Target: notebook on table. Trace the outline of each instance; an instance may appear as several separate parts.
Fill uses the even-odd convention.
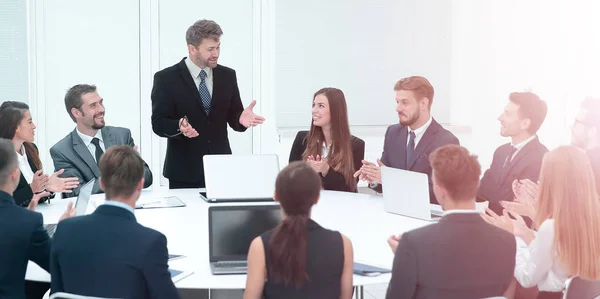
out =
[[[392,271],[390,269],[382,268],[365,264],[359,263],[354,262],[353,270],[354,274],[365,276],[378,276],[382,274],[389,273]]]

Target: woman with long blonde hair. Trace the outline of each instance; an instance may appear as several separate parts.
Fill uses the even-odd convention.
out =
[[[487,217],[492,223],[509,230],[519,237],[515,271],[515,278],[525,288],[537,286],[540,292],[536,298],[562,298],[562,291],[568,278],[574,276],[590,280],[600,280],[600,202],[597,192],[594,176],[589,159],[583,151],[573,146],[562,146],[544,155],[540,177],[540,191],[534,221],[534,227],[537,233],[526,227],[522,218],[515,213],[505,212],[503,216],[494,215]],[[513,221],[508,217],[508,213],[517,219]]]

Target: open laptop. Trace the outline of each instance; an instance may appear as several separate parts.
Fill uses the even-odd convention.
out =
[[[209,227],[209,256],[211,271],[214,275],[229,274],[247,274],[247,257],[249,248],[252,241],[261,234],[277,226],[282,221],[282,213],[279,204],[270,204],[268,205],[224,206],[210,206],[208,211]]]
[[[206,155],[203,157],[206,192],[200,192],[201,198],[210,203],[227,202],[260,201],[272,201],[273,197],[275,181],[279,171],[279,160],[277,155],[273,154],[267,154],[263,155]]]
[[[75,211],[77,216],[85,215],[90,198],[92,194],[93,187],[96,179],[92,179],[80,187],[79,194],[74,205]],[[50,237],[52,238],[56,230],[57,222],[53,224],[44,224],[44,228]]]
[[[427,174],[383,166],[381,168],[384,208],[386,212],[392,213],[428,221],[437,221],[443,215],[443,211],[439,205],[430,204],[430,198],[428,178]]]

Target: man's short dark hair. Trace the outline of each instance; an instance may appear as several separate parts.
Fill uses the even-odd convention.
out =
[[[457,201],[475,199],[477,193],[481,171],[481,167],[476,156],[469,153],[467,149],[458,145],[449,144],[436,149],[430,156],[430,163],[432,168],[435,181],[437,185],[444,187],[452,199]]]
[[[200,45],[204,39],[209,38],[213,39],[217,41],[219,40],[223,33],[221,28],[215,21],[203,19],[196,22],[187,29],[186,34],[186,42],[196,47]]]
[[[530,119],[530,125],[527,131],[531,134],[536,134],[539,129],[543,123],[547,114],[547,104],[542,100],[535,94],[531,92],[514,92],[509,95],[509,100],[515,104],[519,106],[519,116],[523,119]]]
[[[117,197],[129,197],[135,192],[137,185],[144,176],[144,162],[137,152],[132,148],[128,146],[111,146],[101,157],[99,163],[101,178],[107,199],[113,199]]]
[[[95,85],[82,84],[78,84],[70,88],[67,92],[64,99],[65,103],[65,107],[69,115],[75,123],[77,121],[71,111],[73,107],[81,111],[81,107],[83,104],[82,96],[88,93],[95,92],[97,89]]]
[[[5,186],[11,173],[18,167],[18,162],[17,155],[15,151],[14,146],[11,140],[0,138],[0,186]]]

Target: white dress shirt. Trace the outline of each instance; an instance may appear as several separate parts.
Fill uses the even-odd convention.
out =
[[[93,159],[96,160],[95,153],[96,148],[94,144],[91,143],[93,139],[93,138],[97,138],[100,140],[99,143],[101,148],[103,152],[106,152],[105,146],[103,141],[102,136],[101,130],[98,130],[95,136],[92,137],[84,134],[77,130],[77,133],[83,141],[85,145],[88,149]]]
[[[511,160],[515,157],[520,150],[530,142],[535,139],[537,135],[534,135],[529,138],[525,140],[520,143],[516,144],[516,145],[511,143],[511,145],[517,149],[511,158]]]
[[[553,292],[559,292],[563,290],[568,276],[559,264],[556,263],[556,255],[553,248],[554,234],[554,219],[548,219],[543,222],[538,231],[535,238],[528,247],[522,239],[517,237],[517,244],[516,263],[514,275],[517,280],[523,287],[527,288],[537,286],[540,291]]]
[[[322,159],[326,159],[329,155],[330,149],[331,148],[327,146],[325,142],[323,142],[322,149],[322,153],[321,157]]]
[[[19,164],[19,168],[21,172],[29,185],[32,181],[33,180],[34,174],[29,164],[26,152],[24,147],[22,144],[21,150],[22,154],[17,152],[18,160]]]
[[[453,210],[444,211],[443,216],[445,216],[451,214],[481,214],[481,212],[477,210],[473,209],[466,210],[464,209],[451,209]]]
[[[430,116],[429,120],[422,126],[420,128],[413,130],[409,127],[408,126],[409,134],[407,140],[407,147],[410,141],[410,131],[413,131],[415,134],[415,149],[425,132],[428,128],[432,122],[432,117]]]
[[[205,79],[205,84],[212,98],[213,92],[213,75],[212,68],[209,67],[201,68],[198,66],[188,57],[185,61],[187,67],[195,83],[196,87],[196,89],[199,89],[199,85],[201,81],[200,74],[201,70],[205,71],[207,75]]]

